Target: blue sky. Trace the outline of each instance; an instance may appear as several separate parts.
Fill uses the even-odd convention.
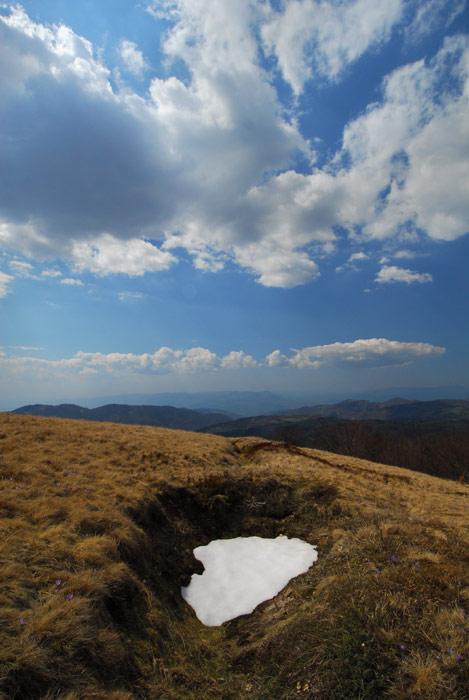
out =
[[[86,399],[94,396],[176,391],[255,390],[302,393],[314,398],[354,396],[377,389],[433,387],[469,386],[468,342],[469,258],[469,67],[468,8],[465,0],[342,0],[142,0],[30,1],[20,4],[0,3],[0,124],[2,165],[0,175],[0,408],[13,408],[23,403]]]

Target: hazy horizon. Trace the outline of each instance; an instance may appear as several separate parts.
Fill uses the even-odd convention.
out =
[[[368,392],[349,395],[335,394],[281,393],[267,391],[257,392],[242,391],[186,392],[169,392],[157,394],[126,394],[90,397],[63,397],[50,400],[27,402],[20,406],[0,401],[0,411],[8,411],[34,404],[53,405],[73,404],[92,409],[111,404],[142,405],[166,405],[178,408],[221,410],[242,416],[256,415],[297,408],[308,405],[333,404],[348,400],[367,400],[373,402],[382,402],[397,398],[421,401],[452,399],[469,400],[469,387],[441,387],[380,389]]]

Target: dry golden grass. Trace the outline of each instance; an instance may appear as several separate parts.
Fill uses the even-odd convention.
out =
[[[365,700],[376,698],[446,700],[469,699],[469,486],[407,470],[256,438],[238,439],[144,427],[0,414],[0,700],[123,700],[208,698],[298,698]],[[178,592],[198,566],[192,555],[193,547],[218,537],[256,534],[273,537],[279,534],[300,537],[319,546],[317,564],[253,613],[215,628],[203,627]]]

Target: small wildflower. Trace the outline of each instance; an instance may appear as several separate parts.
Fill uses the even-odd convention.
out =
[[[463,660],[463,656],[462,654],[458,654],[457,658],[458,662],[461,662]]]
[[[400,649],[403,653],[406,649],[405,645],[401,644],[403,645],[400,645]]]
[[[69,593],[68,595],[67,593],[67,600],[69,600],[70,601],[73,597],[73,593]]]
[[[22,617],[19,622],[22,627],[25,623],[25,619],[26,618]]]
[[[61,585],[61,579],[56,579],[55,584],[57,587]]]
[[[448,650],[449,654],[454,655],[454,653],[455,653],[453,648],[449,647]]]
[[[416,568],[419,568],[419,563],[418,561],[414,563],[414,567]]]
[[[380,569],[379,568],[375,568],[375,573],[378,574],[380,573]]]
[[[397,557],[394,555],[392,555],[390,559],[393,564],[396,564],[397,562]]]
[[[467,618],[467,614],[466,611],[463,611],[463,619],[466,619]]]
[[[436,658],[437,661],[441,661],[441,656],[439,655],[437,655]]]

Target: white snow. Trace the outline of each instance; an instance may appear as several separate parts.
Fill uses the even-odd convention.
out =
[[[188,586],[181,588],[182,597],[191,605],[200,621],[207,626],[216,626],[241,615],[250,613],[261,603],[277,595],[291,579],[307,571],[318,557],[316,547],[299,539],[280,536],[274,539],[261,538],[255,536],[213,541],[207,545],[194,548],[194,556],[204,564],[205,570],[201,575],[194,574]]]

